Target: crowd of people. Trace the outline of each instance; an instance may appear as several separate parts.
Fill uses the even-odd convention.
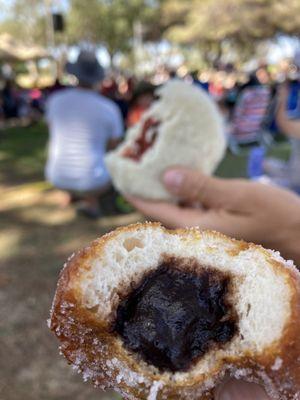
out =
[[[48,100],[40,100],[40,109],[44,108],[50,132],[49,153],[46,171],[46,175],[52,184],[68,193],[69,201],[77,200],[78,212],[91,217],[101,217],[98,197],[110,187],[110,178],[103,162],[105,151],[113,148],[122,140],[125,130],[138,122],[144,112],[148,109],[155,98],[156,83],[169,79],[179,78],[201,87],[209,93],[217,103],[226,123],[226,131],[230,150],[237,154],[242,144],[257,143],[260,147],[254,149],[249,158],[249,173],[252,178],[266,177],[273,182],[300,192],[300,118],[299,82],[297,74],[300,70],[299,54],[296,55],[293,64],[293,76],[285,76],[285,84],[279,83],[269,72],[267,66],[261,66],[240,81],[232,66],[220,66],[219,70],[209,76],[195,71],[178,77],[175,71],[164,70],[159,77],[153,76],[141,81],[120,74],[106,76],[94,53],[82,51],[75,63],[66,65],[67,72],[77,77],[77,87],[67,87],[57,83],[51,88],[47,88],[41,97]],[[286,135],[291,142],[292,152],[290,160],[286,163],[275,159],[264,159],[265,147],[271,143],[278,133]]]
[[[43,112],[44,106],[44,98],[42,90],[35,88],[28,90],[19,87],[13,79],[6,79],[0,92],[0,122],[3,124],[13,121],[31,120],[32,121],[39,119]]]
[[[105,151],[114,147],[122,140],[125,130],[138,122],[155,98],[155,89],[168,79],[178,78],[200,87],[207,92],[217,103],[226,123],[229,149],[237,155],[243,145],[251,143],[258,145],[250,151],[248,171],[251,178],[267,177],[275,183],[300,193],[300,53],[297,52],[292,62],[275,71],[263,64],[247,75],[238,71],[231,65],[216,65],[213,71],[177,71],[164,68],[158,69],[154,75],[147,76],[142,80],[116,72],[106,75],[94,53],[82,50],[77,61],[66,65],[66,72],[76,77],[78,82],[76,86],[63,84],[57,79],[51,87],[26,90],[19,88],[12,79],[6,81],[0,93],[0,121],[26,118],[32,122],[44,115],[49,126],[50,137],[46,175],[52,184],[69,194],[66,202],[77,201],[78,211],[92,217],[101,217],[98,198],[111,187],[110,178],[103,162]],[[284,134],[290,142],[292,151],[288,162],[265,157],[265,150],[277,136]]]

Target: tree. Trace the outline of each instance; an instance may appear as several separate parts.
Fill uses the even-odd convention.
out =
[[[158,18],[160,0],[90,0],[86,1],[78,0],[68,0],[68,5],[66,15],[66,30],[62,35],[58,34],[55,35],[56,43],[64,42],[68,44],[72,44],[85,41],[95,45],[101,44],[105,46],[112,59],[117,52],[128,52],[133,46],[134,27],[137,22],[142,24],[145,37],[153,36],[155,32],[155,22]],[[43,45],[47,45],[47,31],[48,15],[52,2],[51,0],[11,0],[8,5],[7,0],[0,0],[0,6],[5,16],[3,20],[0,24],[0,32],[7,32],[21,41],[26,42],[38,43]]]
[[[45,7],[44,1],[38,0],[16,0],[9,2],[5,0],[0,0],[0,7],[5,16],[0,25],[0,32],[6,32],[11,34],[15,38],[30,44],[37,44],[46,45],[46,30]]]
[[[283,33],[291,35],[300,35],[300,0],[285,0],[283,3],[276,0],[193,0],[187,1],[171,0],[167,0],[163,3],[162,10],[163,17],[167,22],[166,33],[166,37],[175,42],[187,45],[192,44],[197,44],[206,50],[213,48],[215,53],[219,56],[222,52],[223,43],[229,44],[240,53],[248,54],[253,50],[257,43],[263,40],[274,38],[278,34]]]
[[[158,11],[158,2],[146,0],[131,0],[126,2],[122,0],[112,0],[108,1],[102,0],[89,0],[88,8],[86,3],[81,0],[71,0],[70,5],[70,11],[68,21],[68,35],[72,43],[73,42],[87,41],[91,43],[104,45],[107,49],[112,61],[116,52],[126,52],[131,49],[133,44],[134,28],[136,22],[142,23],[145,27],[153,21]]]

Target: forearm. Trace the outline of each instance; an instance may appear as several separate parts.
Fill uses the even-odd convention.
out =
[[[300,227],[298,231],[299,232],[295,232],[295,235],[292,239],[291,237],[291,242],[286,245],[286,247],[285,254],[282,255],[286,258],[292,259],[300,271]]]
[[[281,104],[279,107],[276,117],[276,120],[279,127],[282,131],[283,133],[290,137],[299,138],[300,140],[300,121],[298,120],[293,120],[289,119],[285,109],[285,105]]]

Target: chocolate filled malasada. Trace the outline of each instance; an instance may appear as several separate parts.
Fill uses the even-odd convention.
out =
[[[175,372],[187,370],[193,361],[204,355],[213,345],[223,344],[232,339],[237,329],[233,308],[228,298],[229,284],[230,278],[219,271],[204,268],[199,274],[184,271],[184,261],[176,258],[171,261],[163,263],[155,270],[144,277],[142,281],[118,307],[114,331],[121,336],[127,348],[140,354],[145,361],[162,371],[167,370]],[[178,263],[182,270],[173,267]]]
[[[103,389],[111,388],[119,392],[125,400],[213,400],[215,387],[226,377],[230,376],[261,384],[273,400],[294,400],[300,397],[300,339],[299,334],[300,312],[300,274],[291,261],[285,261],[279,254],[256,245],[234,240],[215,232],[192,229],[169,231],[157,223],[146,223],[120,228],[104,236],[68,259],[60,276],[48,325],[60,341],[60,350],[75,369],[82,373],[84,379]]]

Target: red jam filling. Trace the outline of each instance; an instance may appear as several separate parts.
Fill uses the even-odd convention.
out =
[[[124,149],[122,156],[126,158],[130,158],[135,161],[139,161],[144,154],[148,149],[152,147],[157,137],[157,129],[160,124],[160,122],[151,117],[147,118],[142,127],[141,133],[139,135],[131,146]]]

